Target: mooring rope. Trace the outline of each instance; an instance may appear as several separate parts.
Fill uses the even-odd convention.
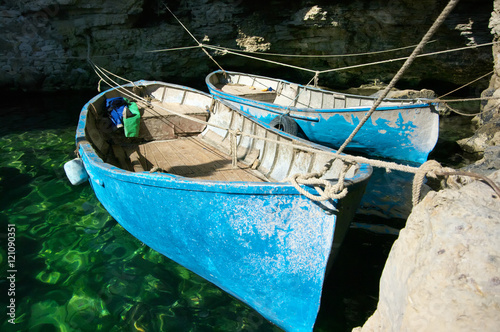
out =
[[[318,70],[292,65],[277,61],[262,58],[245,54],[241,51],[235,50],[229,48],[207,44],[202,44],[203,47],[226,53],[248,58],[255,60],[296,69],[314,73],[318,72],[320,74],[359,68],[370,66],[407,60],[410,57],[402,57],[389,59],[341,67],[322,70]],[[481,44],[462,47],[446,50],[444,50],[427,53],[417,55],[417,57],[424,57],[438,55],[453,52],[493,45],[500,42],[490,42]],[[258,52],[248,52],[254,54]],[[264,55],[268,53],[263,53]],[[305,56],[306,58],[310,56]]]
[[[205,48],[213,49],[218,51],[222,51],[231,54],[256,60],[269,63],[287,67],[304,71],[306,71],[314,73],[317,71],[315,70],[288,64],[280,62],[267,59],[264,59],[246,54],[242,54],[237,52],[232,51],[226,48],[204,44],[203,44]]]
[[[360,68],[368,66],[376,65],[395,62],[400,61],[406,60],[410,57],[401,57],[399,58],[395,58],[391,59],[372,62],[361,64],[342,67],[324,70],[320,71],[320,73],[326,73],[344,70],[351,69]],[[483,44],[463,47],[447,50],[437,51],[429,53],[420,54],[415,57],[423,57],[442,54],[458,51],[469,49],[474,49],[480,47],[492,45],[500,42],[491,42]]]
[[[409,46],[377,51],[373,51],[360,53],[342,54],[292,54],[276,53],[253,51],[246,51],[244,50],[225,47],[221,47],[223,49],[241,53],[246,53],[262,55],[269,56],[284,57],[307,58],[323,58],[346,57],[353,57],[371,55],[394,52],[407,49],[413,49],[417,45],[411,45]],[[428,42],[431,43],[436,42],[436,40],[430,41]],[[217,47],[213,45],[209,46]]]
[[[297,190],[301,193],[307,193],[307,198],[312,195],[299,186],[305,184],[313,185],[319,194],[315,200],[321,200],[328,196],[333,199],[340,198],[345,189],[343,182],[347,171],[352,165],[359,164],[368,164],[374,167],[382,168],[416,174],[426,174],[429,170],[429,164],[420,167],[409,166],[387,161],[371,159],[365,157],[340,154],[294,143],[242,132],[238,129],[233,129],[221,126],[165,108],[159,105],[152,106],[150,101],[130,91],[110,78],[106,73],[108,71],[101,68],[89,60],[97,76],[111,87],[113,87],[120,91],[125,95],[143,104],[154,111],[154,108],[158,108],[186,119],[202,124],[227,131],[230,136],[234,137],[231,143],[231,151],[233,166],[237,161],[235,155],[237,148],[237,142],[236,137],[240,135],[277,144],[304,151],[326,155],[334,157],[323,167],[321,172],[314,174],[293,175],[289,180],[292,184],[295,180]],[[466,173],[448,168],[444,168],[434,161],[430,161],[432,166],[431,170],[433,174],[448,177],[453,175],[462,176],[466,176],[478,178],[489,184],[500,196],[500,191],[492,181],[478,174],[472,173]],[[342,160],[344,166],[336,186],[329,183],[325,185],[322,179],[318,179],[325,174],[336,159]],[[420,194],[415,191],[413,195],[414,201],[418,202]],[[423,181],[417,178],[417,182],[412,187],[418,186],[421,188]],[[321,189],[322,184],[326,189]],[[117,74],[112,76],[120,77]]]
[[[163,49],[158,49],[154,50],[144,51],[146,53],[152,53],[167,52],[172,51],[187,50],[191,49],[200,48],[201,46],[199,45],[194,46],[179,47]]]
[[[443,167],[436,161],[430,160],[421,165],[421,166],[415,175],[412,185],[412,200],[413,206],[417,205],[420,201],[421,191],[425,177],[437,178],[439,176],[444,176],[446,180],[442,185],[445,186],[457,187],[461,184],[465,184],[470,182],[470,178],[475,178],[481,180],[491,187],[493,191],[497,194],[497,198],[500,198],[500,188],[494,181],[483,175],[471,172],[457,170],[447,167]]]
[[[164,4],[164,6],[173,16],[177,21],[184,29],[194,40],[201,48],[204,53],[223,71],[225,71],[224,70],[216,60],[204,49],[203,44],[198,41],[197,39],[177,17],[169,8],[168,6]]]
[[[433,103],[438,103],[442,104],[450,111],[463,116],[473,116],[480,115],[484,113],[488,112],[495,108],[499,106],[500,102],[495,103],[494,105],[482,111],[475,113],[465,113],[461,112],[454,108],[448,105],[451,102],[467,102],[471,101],[500,99],[500,97],[491,96],[489,97],[470,98],[454,99],[451,100],[443,99],[444,97],[462,89],[463,88],[472,84],[494,73],[494,70],[487,73],[445,94],[428,102]]]
[[[288,179],[293,184],[297,190],[312,200],[321,200],[342,198],[347,194],[347,190],[344,186],[345,175],[354,162],[368,163],[373,166],[402,171],[415,174],[413,185],[413,205],[418,204],[424,177],[441,175],[446,176],[468,176],[464,172],[456,171],[450,168],[444,168],[435,161],[428,161],[419,168],[395,163],[341,154],[345,147],[368,119],[395,84],[428,42],[438,27],[456,4],[459,0],[450,0],[448,4],[414,50],[400,69],[364,118],[340,148],[335,152],[328,152],[293,143],[289,143],[269,138],[241,132],[237,129],[224,128],[162,107],[155,106],[187,119],[210,126],[226,130],[230,135],[233,165],[237,163],[237,136],[241,135],[288,146],[305,151],[334,155],[332,159],[326,164],[321,172],[298,175],[294,175]],[[329,181],[320,179],[328,170],[336,159],[342,160],[343,167],[340,173],[338,182],[334,185]],[[91,62],[95,72],[102,80],[106,81],[103,77],[107,78],[125,93],[133,96],[144,103],[149,107],[153,107],[148,101],[137,95],[128,91],[122,86],[111,80],[107,74],[95,64]],[[299,184],[311,185],[315,187],[320,196],[313,195],[303,189]],[[167,7],[172,14],[211,59],[215,62],[202,45],[187,29]],[[320,71],[304,69],[315,73],[313,79],[316,84]],[[498,187],[493,183],[492,188],[499,194]],[[478,178],[483,177],[474,173],[469,173]],[[224,71],[220,65],[216,62],[220,69]]]
[[[299,174],[295,174],[284,180],[289,182],[302,194],[308,198],[315,201],[324,201],[330,199],[339,199],[343,198],[348,194],[348,190],[344,185],[346,175],[348,171],[355,163],[344,161],[338,178],[338,182],[334,184],[327,180],[321,179],[331,167],[331,165],[335,159],[331,159],[323,168],[321,172],[317,173]],[[312,185],[319,195],[315,195],[302,188],[301,185]]]
[[[494,73],[494,71],[491,71],[487,73],[465,84],[451,91],[440,96],[439,99],[441,99],[448,95],[449,95],[459,90],[484,78]]]
[[[446,103],[443,103],[446,108],[451,111],[455,113],[460,115],[465,116],[471,117],[483,114],[489,112],[494,109],[498,107],[500,104],[500,102],[497,102],[492,106],[479,112],[475,113],[464,113],[459,111],[454,108],[453,108]],[[494,99],[496,99],[500,98],[500,97],[498,97]]]

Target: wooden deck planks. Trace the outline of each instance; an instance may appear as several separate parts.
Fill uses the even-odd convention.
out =
[[[254,175],[251,169],[245,165],[239,164],[239,168],[233,170],[231,157],[217,151],[197,138],[185,138],[181,139],[157,142],[152,142],[141,145],[139,149],[141,156],[146,159],[145,164],[155,167],[160,167],[163,171],[177,175],[193,178],[209,180],[228,181],[253,181],[262,182],[264,180]]]

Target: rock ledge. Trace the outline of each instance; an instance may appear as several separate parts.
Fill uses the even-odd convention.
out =
[[[498,331],[500,324],[500,246],[498,242],[500,235],[500,199],[488,185],[478,181],[474,181],[459,189],[447,189],[437,192],[430,192],[413,210],[407,222],[407,226],[402,230],[390,253],[380,281],[380,296],[377,309],[364,325],[353,330],[357,332],[381,331]],[[500,170],[489,176],[498,183],[500,182]]]

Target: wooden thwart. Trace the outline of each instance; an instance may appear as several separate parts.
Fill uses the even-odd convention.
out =
[[[231,84],[220,84],[216,86],[224,92],[232,94],[243,97],[248,97],[254,100],[266,101],[270,102],[274,101],[276,95],[276,91],[266,91],[261,88],[251,87],[246,85],[238,84],[239,85]]]

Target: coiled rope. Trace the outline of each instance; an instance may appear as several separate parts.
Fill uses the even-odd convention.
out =
[[[348,191],[344,184],[346,174],[348,171],[355,163],[344,161],[343,165],[336,184],[332,184],[332,182],[320,178],[330,169],[334,159],[332,159],[324,166],[322,171],[318,173],[300,174],[295,174],[284,180],[290,182],[299,192],[308,198],[315,201],[322,201],[330,199],[340,199],[345,197]],[[312,185],[316,190],[319,195],[312,194],[299,185]]]

